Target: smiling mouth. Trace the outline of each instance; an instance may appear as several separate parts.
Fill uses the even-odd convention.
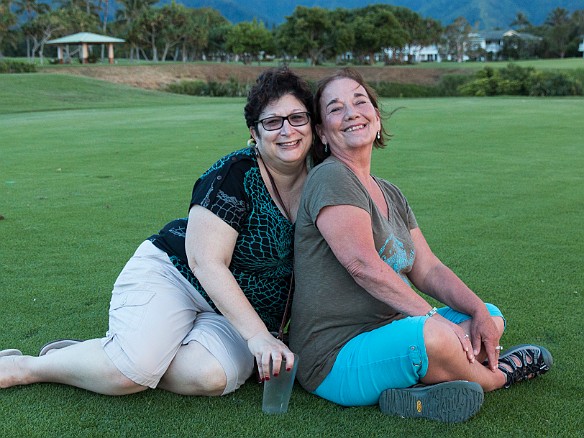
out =
[[[364,125],[359,125],[350,127],[344,130],[344,132],[352,132],[357,130],[364,129],[366,125],[362,124]]]
[[[298,145],[300,142],[300,140],[297,140],[293,141],[286,142],[280,143],[278,143],[279,146],[284,147],[290,147]]]

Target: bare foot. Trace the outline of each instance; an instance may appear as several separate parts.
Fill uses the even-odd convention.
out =
[[[8,355],[2,353],[9,350],[4,350],[0,352],[0,388],[8,388],[19,384],[21,380],[19,379],[19,375],[21,371],[18,365],[19,360],[22,358],[22,354],[17,350],[20,354]]]

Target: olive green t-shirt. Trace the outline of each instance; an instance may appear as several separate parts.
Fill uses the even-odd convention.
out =
[[[374,177],[383,192],[389,211],[389,218],[384,216],[378,209],[365,188],[351,170],[333,157],[329,157],[326,161],[312,170],[307,179],[296,221],[294,266],[296,282],[292,309],[290,331],[290,347],[300,357],[297,377],[302,386],[309,391],[314,391],[329,373],[340,350],[348,341],[359,334],[380,327],[404,316],[391,307],[379,301],[358,285],[337,259],[315,224],[319,213],[325,206],[342,205],[352,205],[367,211],[371,217],[375,246],[381,258],[409,284],[408,276],[414,261],[415,253],[410,231],[417,227],[416,219],[405,198],[398,188],[385,180]]]

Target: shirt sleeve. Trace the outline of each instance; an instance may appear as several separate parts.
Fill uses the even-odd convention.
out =
[[[249,199],[245,184],[246,174],[253,168],[253,163],[249,158],[234,156],[229,156],[218,162],[202,176],[194,185],[190,206],[199,205],[209,210],[233,228],[239,232],[248,215]]]

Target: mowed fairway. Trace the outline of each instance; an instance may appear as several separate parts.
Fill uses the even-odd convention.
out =
[[[501,342],[506,347],[529,341],[547,346],[556,359],[554,369],[542,378],[487,395],[479,415],[467,423],[449,426],[432,422],[385,417],[374,407],[343,409],[295,387],[288,415],[266,416],[261,413],[262,387],[251,380],[236,393],[220,398],[183,397],[157,390],[126,397],[107,397],[52,383],[0,390],[0,436],[254,436],[267,437],[332,436],[361,437],[386,436],[581,436],[584,425],[581,409],[583,389],[580,360],[584,346],[582,293],[584,184],[583,99],[455,98],[451,99],[382,100],[387,111],[401,107],[386,123],[394,136],[387,149],[375,152],[372,172],[397,184],[405,193],[428,240],[437,255],[457,272],[484,300],[497,304],[507,317],[507,331]],[[88,79],[46,74],[0,76],[0,233],[0,348],[18,348],[34,356],[46,341],[64,337],[81,338],[101,337],[106,331],[111,284],[140,242],[173,218],[186,215],[193,181],[226,152],[245,146],[248,134],[243,117],[244,98],[199,98],[147,92]]]

